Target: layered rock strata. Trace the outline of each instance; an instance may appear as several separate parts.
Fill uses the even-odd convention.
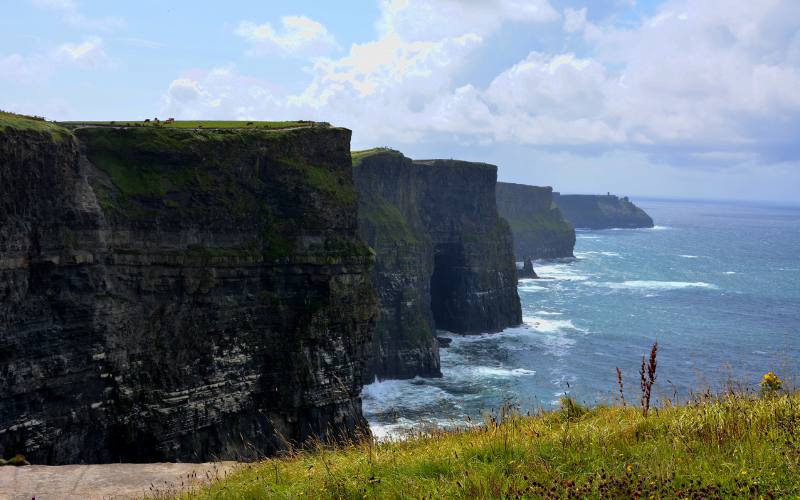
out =
[[[253,459],[316,436],[354,436],[364,429],[360,397],[364,359],[378,308],[369,273],[373,256],[357,236],[356,195],[352,182],[348,129],[313,127],[281,131],[86,127],[69,131],[57,126],[17,122],[0,129],[0,455],[24,454],[31,462],[47,464],[228,459]]]
[[[396,151],[381,149],[354,153],[354,176],[359,195],[359,230],[362,237],[377,253],[373,277],[380,303],[380,313],[372,345],[369,372],[380,378],[410,378],[416,376],[437,376],[441,374],[436,329],[465,334],[498,331],[521,322],[520,302],[516,289],[516,276],[511,233],[506,222],[498,215],[495,202],[496,167],[492,165],[450,160],[413,161]]]

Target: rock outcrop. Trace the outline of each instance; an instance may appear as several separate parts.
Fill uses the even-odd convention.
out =
[[[514,242],[514,251],[517,259],[521,261],[526,258],[537,259],[546,259],[572,257],[576,239],[574,228],[564,217],[553,201],[553,192],[551,187],[544,187],[498,182],[496,190],[498,211],[503,218],[507,220],[512,230]]]
[[[321,126],[289,130],[192,130],[149,128],[80,128],[71,132],[52,124],[0,123],[0,456],[23,454],[36,464],[253,459],[317,435],[353,436],[364,428],[360,397],[364,359],[378,308],[369,273],[374,257],[357,236],[356,201],[349,149],[349,130]]]
[[[511,233],[506,222],[498,215],[495,202],[496,167],[492,165],[449,160],[413,161],[396,151],[380,149],[353,154],[355,182],[360,196],[359,211],[359,230],[362,238],[377,252],[373,278],[380,302],[380,313],[373,342],[369,372],[380,378],[404,378],[441,375],[435,328],[465,334],[498,331],[521,322],[520,302],[516,290],[516,272],[513,254]]]
[[[623,228],[644,228],[653,227],[653,220],[645,211],[635,205],[626,197],[618,197],[614,195],[564,195],[554,192],[554,200],[566,218],[575,228],[592,229]]]
[[[526,258],[523,260],[523,264],[521,268],[518,268],[518,272],[517,275],[518,279],[537,279],[539,278],[535,271],[533,267],[532,261],[530,258]]]

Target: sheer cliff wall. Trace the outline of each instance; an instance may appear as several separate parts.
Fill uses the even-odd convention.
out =
[[[326,127],[285,130],[190,130],[147,128],[64,128],[23,122],[0,126],[0,455],[22,453],[35,463],[251,459],[317,435],[353,436],[364,429],[360,397],[365,358],[378,306],[370,278],[373,256],[357,235],[357,197],[352,181],[348,130]]]
[[[618,197],[614,195],[565,195],[554,192],[554,201],[574,227],[579,228],[592,229],[653,227],[653,220],[646,212],[634,204],[626,197]]]
[[[521,322],[521,310],[516,288],[516,277],[511,234],[507,223],[498,215],[495,201],[496,167],[492,165],[449,160],[413,161],[394,150],[374,150],[354,154],[354,176],[359,195],[359,228],[362,238],[377,252],[373,278],[380,301],[380,313],[373,341],[368,372],[380,378],[405,378],[441,375],[436,328],[465,334],[498,331]]]
[[[553,201],[553,192],[551,187],[542,187],[498,182],[496,190],[498,211],[502,217],[508,221],[513,235],[515,256],[520,261],[529,257],[533,259],[544,259],[572,257],[576,239],[574,228],[565,218]]]

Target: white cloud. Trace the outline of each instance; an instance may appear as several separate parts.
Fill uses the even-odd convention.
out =
[[[26,57],[15,53],[6,56],[0,57],[0,80],[14,81],[20,83],[28,83],[45,80],[51,73],[51,66],[41,57]]]
[[[110,60],[103,47],[103,41],[98,37],[92,37],[79,44],[66,43],[59,46],[55,51],[54,58],[61,62],[72,64],[87,68],[94,68],[109,64]]]
[[[73,0],[33,0],[33,4],[38,7],[43,8],[47,8],[63,10],[72,10],[78,8]]]
[[[547,0],[440,0],[433,2],[426,0],[381,0],[381,17],[377,23],[382,34],[395,34],[407,40],[432,40],[472,33],[483,36],[495,31],[506,22],[547,23],[558,20],[560,16]]]
[[[113,62],[103,48],[103,40],[98,37],[91,37],[80,43],[65,43],[46,53],[41,53],[30,55],[23,55],[15,53],[0,57],[0,79],[20,83],[42,82],[52,77],[55,71],[61,68],[74,67],[89,69],[113,66]]]
[[[281,20],[282,30],[278,31],[270,23],[258,24],[247,21],[241,21],[235,33],[246,40],[251,44],[250,53],[254,55],[267,55],[271,54],[292,55],[304,55],[325,53],[337,47],[335,39],[321,23],[304,16],[284,16]]]
[[[564,19],[563,28],[566,33],[571,33],[583,31],[587,22],[586,15],[587,17],[587,8],[585,7],[578,10],[570,8],[566,8],[564,12]]]
[[[796,136],[800,129],[800,11],[788,0],[747,1],[743,0],[667,0],[652,16],[621,26],[589,22],[587,9],[565,9],[563,31],[582,35],[589,50],[577,55],[568,50],[553,52],[536,51],[497,74],[488,84],[479,85],[459,78],[464,68],[480,66],[475,49],[493,41],[492,34],[510,22],[542,23],[561,19],[546,2],[525,3],[526,8],[506,0],[480,2],[448,0],[433,3],[410,0],[384,0],[377,40],[353,45],[344,57],[316,59],[310,69],[311,78],[305,90],[291,96],[237,72],[234,67],[173,81],[164,104],[175,116],[282,119],[287,118],[320,119],[353,128],[355,146],[445,140],[458,143],[522,145],[601,150],[631,149],[677,165],[773,157],[770,161],[783,161],[787,155],[797,156]],[[241,25],[239,34],[258,46],[302,46],[297,40],[315,38],[311,34],[292,38],[288,28],[277,34],[269,25]]]
[[[123,18],[116,16],[108,16],[100,18],[91,18],[81,14],[78,8],[78,4],[73,0],[33,0],[33,5],[39,8],[61,11],[65,22],[71,25],[85,29],[108,31],[122,28],[127,24]]]

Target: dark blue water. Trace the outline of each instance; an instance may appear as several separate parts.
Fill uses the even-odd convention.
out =
[[[377,383],[364,387],[364,410],[377,434],[394,433],[416,426],[460,424],[510,401],[526,409],[552,406],[565,392],[589,404],[617,399],[616,367],[621,367],[629,401],[638,398],[638,368],[654,340],[659,342],[656,396],[686,398],[690,392],[721,388],[730,381],[754,388],[765,371],[774,370],[783,378],[797,381],[800,365],[800,208],[752,204],[649,201],[637,202],[657,221],[654,229],[578,231],[574,260],[536,262],[540,280],[525,280],[518,285],[525,325],[498,334],[455,338],[451,348],[442,350],[443,378]]]

